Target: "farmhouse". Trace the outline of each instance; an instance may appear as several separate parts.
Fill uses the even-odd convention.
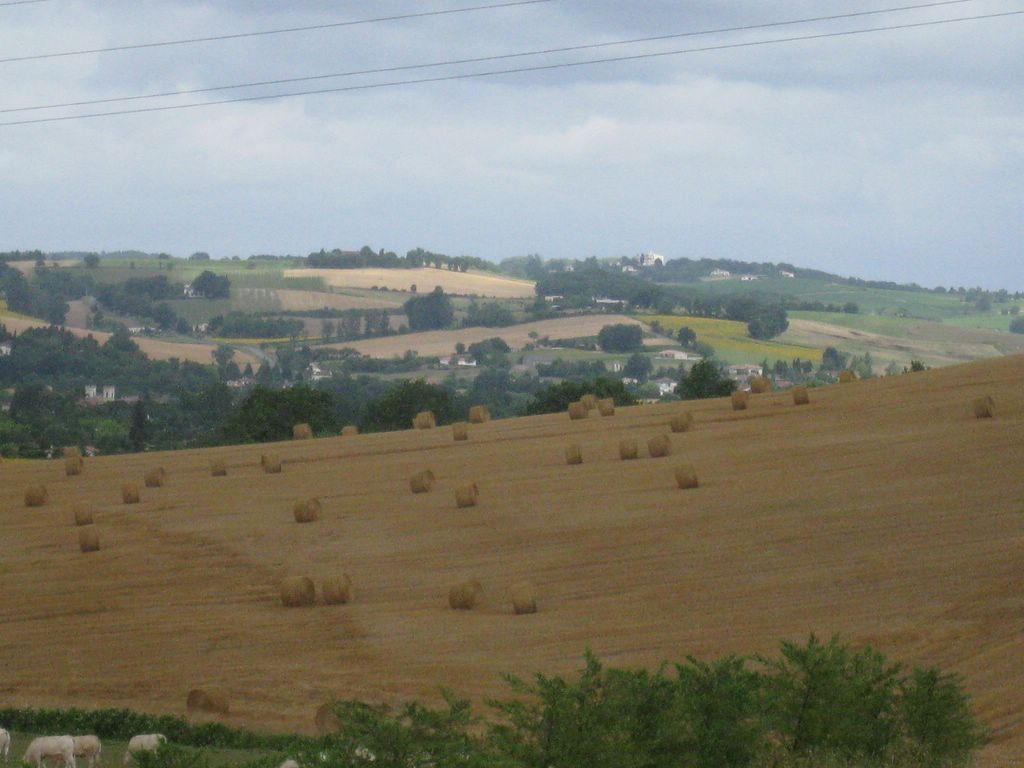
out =
[[[12,344],[9,342],[0,343],[0,356],[10,356],[12,352]]]
[[[729,377],[736,381],[743,382],[750,378],[763,375],[763,369],[760,365],[746,364],[741,365],[732,365],[725,368],[726,372]]]
[[[678,382],[672,379],[665,377],[656,379],[651,382],[658,386],[660,395],[663,396],[674,393],[678,385]]]

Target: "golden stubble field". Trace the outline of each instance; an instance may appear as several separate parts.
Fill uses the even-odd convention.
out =
[[[506,692],[498,673],[572,672],[587,647],[616,665],[655,665],[664,659],[775,651],[779,639],[839,633],[909,662],[935,663],[964,675],[981,717],[996,733],[983,764],[1011,765],[1024,758],[1024,604],[1024,356],[1010,358],[812,391],[810,406],[794,407],[787,393],[754,396],[748,412],[732,412],[725,400],[619,409],[616,416],[572,422],[563,414],[472,425],[469,442],[454,443],[449,428],[244,447],[87,460],[83,476],[64,477],[62,462],[7,462],[0,466],[0,699],[7,705],[127,706],[154,712],[184,713],[186,692],[194,686],[220,686],[231,696],[230,724],[310,731],[316,706],[333,696],[395,702],[415,698],[436,699],[439,684],[477,699]],[[278,600],[278,582],[289,574],[315,578],[350,573],[357,595],[351,605],[285,610]],[[673,454],[663,459],[618,460],[618,440],[663,434],[669,416],[692,409],[694,431],[672,436]],[[75,502],[93,505],[102,550],[81,555],[70,511]],[[449,586],[468,577],[480,579],[486,593],[480,610],[454,613],[445,605]],[[167,468],[166,487],[142,490],[142,504],[122,506],[119,486],[158,465]],[[538,588],[540,613],[514,617],[504,596],[509,585],[528,577]],[[293,522],[291,503],[309,495],[324,502],[320,521],[304,525]],[[697,490],[677,491],[672,471],[680,462],[692,462],[702,483]],[[471,480],[480,486],[479,506],[456,510],[453,488]],[[47,484],[51,502],[41,509],[23,507],[23,489],[36,481]],[[413,496],[406,481],[424,467],[439,479],[432,493]],[[969,401],[986,393],[997,400],[996,419],[974,420]],[[278,452],[285,462],[280,475],[262,474],[259,461],[263,451]],[[562,450],[569,441],[582,445],[584,464],[566,467]],[[229,476],[210,478],[209,462],[226,458]]]
[[[344,269],[309,268],[284,270],[284,277],[318,277],[323,279],[326,285],[333,287],[370,289],[375,287],[390,290],[409,291],[414,284],[419,294],[427,294],[439,286],[447,293],[457,295],[471,295],[494,298],[531,298],[535,296],[535,285],[532,281],[513,278],[489,272],[475,271],[461,272],[435,268],[395,269],[378,268]]]

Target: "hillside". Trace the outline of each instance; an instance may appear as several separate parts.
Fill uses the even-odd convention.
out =
[[[1021,609],[1021,474],[1013,464],[1024,452],[1024,356],[813,390],[811,405],[797,409],[785,393],[756,396],[747,412],[733,412],[724,400],[620,409],[614,417],[571,421],[563,414],[473,425],[468,443],[453,443],[449,429],[87,460],[83,476],[65,478],[61,462],[6,462],[0,466],[0,591],[3,596],[4,673],[0,688],[8,705],[114,705],[181,714],[189,687],[216,684],[231,694],[233,724],[310,730],[315,707],[333,696],[395,701],[435,696],[439,684],[478,698],[504,691],[499,672],[572,671],[588,647],[612,663],[653,665],[667,658],[773,651],[779,639],[839,632],[855,642],[873,642],[892,657],[940,665],[964,675],[981,717],[995,732],[982,764],[1007,765],[1024,758]],[[328,576],[345,571],[353,577],[357,598],[352,606],[282,609],[277,585],[284,575]],[[673,457],[620,462],[617,441],[661,434],[670,415],[688,408],[695,415],[694,431],[673,436]],[[70,513],[75,502],[94,506],[102,551],[80,555]],[[449,585],[474,576],[486,589],[483,609],[455,614],[444,603]],[[504,596],[510,582],[529,577],[538,586],[541,612],[532,616],[511,616]],[[121,505],[119,486],[160,464],[168,470],[167,487],[147,489],[139,506]],[[321,521],[305,526],[292,522],[291,503],[309,495],[324,501]],[[681,461],[693,462],[703,485],[695,491],[676,491],[671,472]],[[480,486],[480,506],[459,511],[453,503],[454,486],[471,480]],[[412,496],[407,478],[427,466],[439,477],[433,493]],[[21,494],[30,483],[46,483],[51,502],[43,508],[24,508]],[[970,399],[989,392],[997,400],[997,419],[975,420]],[[285,461],[281,475],[262,474],[258,459],[263,451],[278,451]],[[566,467],[562,448],[571,441],[582,445],[585,464]],[[229,476],[210,478],[209,462],[226,458]]]
[[[132,339],[144,354],[155,360],[169,360],[175,358],[203,364],[211,364],[215,361],[213,355],[217,345],[210,343],[202,343],[178,342],[143,336],[133,336]],[[49,326],[45,321],[0,315],[0,325],[4,326],[12,333],[19,333],[30,328],[43,328]],[[66,329],[77,337],[84,338],[91,336],[103,345],[112,335],[105,332],[69,326]],[[232,359],[241,366],[248,364],[258,367],[261,361],[253,354],[236,350]]]
[[[537,338],[566,339],[597,336],[603,326],[613,324],[639,324],[637,320],[623,315],[604,314],[600,315],[585,315],[547,320],[496,328],[486,327],[474,327],[450,330],[430,331],[324,345],[329,348],[352,348],[371,357],[388,358],[402,355],[406,350],[415,350],[420,356],[438,356],[454,353],[456,344],[461,342],[467,346],[489,338],[500,337],[516,350],[535,340],[530,334],[535,333]]]
[[[351,288],[384,288],[392,290],[409,291],[414,284],[420,293],[426,293],[439,286],[447,293],[457,295],[471,295],[500,298],[529,298],[535,295],[533,282],[504,276],[488,272],[471,271],[463,272],[430,268],[402,269],[367,268],[363,269],[289,269],[284,271],[284,278],[321,278],[328,287]]]

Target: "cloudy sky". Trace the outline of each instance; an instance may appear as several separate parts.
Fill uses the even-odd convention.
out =
[[[724,257],[793,263],[867,278],[1024,289],[1024,15],[875,33],[687,53],[574,67],[60,122],[0,126],[0,249],[207,251],[216,257],[372,246],[402,253],[414,247],[494,259],[530,253],[553,257],[617,256],[653,250],[671,257]],[[896,7],[914,0],[673,1],[561,0],[275,35],[83,55],[10,61],[19,57],[480,6],[504,0],[152,0],[46,0],[0,6],[0,106],[2,110],[502,55]],[[1024,10],[1024,0],[969,0],[864,17],[661,40],[545,55],[70,108],[0,113],[1,123],[312,89],[337,88],[707,47]]]

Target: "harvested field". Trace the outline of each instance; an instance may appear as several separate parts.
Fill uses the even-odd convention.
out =
[[[996,737],[979,764],[993,768],[1024,762],[1022,597],[1022,475],[1007,468],[1007,458],[1024,455],[1024,356],[815,389],[809,405],[793,406],[790,392],[760,394],[745,412],[733,412],[728,398],[688,403],[696,428],[674,437],[673,459],[620,461],[620,440],[642,441],[664,430],[679,404],[618,408],[615,418],[572,421],[563,413],[474,425],[471,451],[442,429],[93,459],[84,475],[67,479],[60,461],[0,464],[0,592],[3,596],[4,700],[6,706],[123,706],[183,715],[188,688],[198,683],[223,691],[231,703],[227,724],[312,731],[315,707],[336,696],[396,704],[414,698],[437,702],[439,683],[476,700],[508,692],[498,673],[572,672],[587,647],[616,665],[656,665],[665,659],[776,652],[778,640],[838,634],[905,662],[932,664],[963,675],[979,715]],[[279,587],[287,576],[304,575],[320,583],[343,572],[358,586],[358,599],[346,606],[285,609]],[[102,549],[80,557],[69,511],[76,502],[101,510]],[[128,507],[117,503],[117,488],[158,463],[175,481]],[[315,525],[297,525],[285,511],[301,497],[319,497],[333,513]],[[528,619],[514,616],[508,586],[531,581],[541,610]],[[449,609],[449,588],[478,578],[484,594],[472,612]],[[428,465],[438,473],[434,493],[410,495],[407,478]],[[481,487],[478,506],[456,509],[453,491],[474,480]],[[700,487],[681,492],[674,473],[682,462],[699,471]],[[23,507],[24,488],[44,484],[50,493],[47,507]],[[995,419],[975,419],[971,402],[988,394],[998,403]],[[262,451],[278,453],[288,465],[283,475],[262,474]],[[569,442],[581,445],[587,463],[567,468],[562,451]],[[210,478],[210,463],[222,457],[232,464],[228,477]]]
[[[625,324],[640,325],[638,321],[623,315],[606,315],[587,315],[528,323],[501,328],[476,327],[451,330],[422,332],[360,341],[324,345],[329,348],[353,348],[365,355],[380,358],[400,357],[406,350],[414,350],[422,356],[439,356],[453,353],[457,343],[471,344],[495,337],[500,337],[514,349],[519,349],[533,340],[529,334],[534,331],[540,338],[563,339],[596,336],[604,325]]]
[[[214,360],[213,356],[216,346],[198,343],[180,343],[145,337],[133,336],[132,339],[149,358],[157,360],[167,360],[172,358],[204,364],[212,364]],[[0,317],[0,325],[5,325],[10,332],[19,332],[31,328],[48,327],[47,323],[41,320],[5,317]],[[92,336],[102,345],[110,338],[111,334],[104,332],[68,326],[66,330],[81,338]],[[259,360],[254,355],[236,351],[233,360],[241,366],[251,362],[254,368],[259,366]]]
[[[276,293],[280,301],[281,310],[303,312],[319,310],[325,308],[335,310],[364,309],[392,309],[400,307],[406,297],[396,297],[392,299],[309,291],[278,289]]]
[[[427,294],[439,285],[447,293],[457,295],[472,295],[495,298],[532,298],[535,294],[535,284],[531,281],[512,278],[488,272],[469,271],[465,273],[432,268],[400,269],[367,268],[363,269],[292,269],[283,271],[285,277],[311,277],[320,278],[330,287],[370,288],[375,287],[407,292],[415,284],[418,293]]]

